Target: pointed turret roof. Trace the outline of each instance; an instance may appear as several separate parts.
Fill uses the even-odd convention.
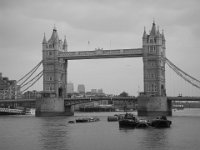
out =
[[[165,40],[164,31],[163,29],[162,32],[162,39]]]
[[[160,31],[159,30],[159,26],[157,26],[157,36],[160,37],[161,37]]]
[[[59,37],[58,36],[56,27],[54,26],[53,32],[50,39],[49,39],[48,43],[55,44],[59,43]]]
[[[63,46],[64,49],[67,49],[67,42],[66,37],[65,35]]]
[[[62,45],[67,45],[66,35],[64,39],[64,44]]]
[[[146,38],[147,36],[145,27],[144,26],[143,38]]]
[[[44,35],[42,44],[46,44],[47,43],[45,35],[45,32]]]
[[[152,28],[150,32],[150,36],[151,35],[155,36],[156,34],[156,25],[154,21],[153,20]]]

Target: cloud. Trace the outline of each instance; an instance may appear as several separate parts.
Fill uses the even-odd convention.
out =
[[[0,59],[0,65],[1,71],[10,76],[17,79],[19,74],[27,71],[37,63],[41,58],[41,42],[45,31],[47,39],[50,37],[54,24],[56,24],[60,38],[63,38],[66,34],[70,51],[83,50],[91,50],[97,47],[106,49],[142,47],[142,33],[145,25],[148,32],[151,28],[153,17],[159,26],[160,30],[164,29],[167,45],[167,57],[181,66],[181,68],[193,73],[195,77],[200,77],[200,73],[196,68],[200,65],[198,60],[200,46],[199,45],[200,7],[200,0],[175,0],[171,1],[163,0],[124,0],[126,1],[118,0],[61,0],[57,1],[53,0],[19,0],[15,1],[11,0],[0,0],[0,50],[1,54]],[[101,65],[101,61],[94,61],[97,67],[90,66],[90,62],[84,61],[86,74],[83,80],[86,81],[89,87],[96,85],[102,86],[103,80],[99,82],[94,79],[90,81],[87,76],[99,70],[107,71],[111,68],[117,74],[117,66],[122,65],[119,71],[123,71],[127,80],[120,76],[113,79],[112,73],[105,74],[101,74],[102,78],[109,79],[110,85],[101,88],[110,89],[115,86],[119,92],[122,88],[120,85],[126,86],[122,83],[129,83],[131,79],[131,84],[126,87],[129,93],[137,93],[133,85],[138,84],[136,80],[132,79],[133,75],[140,80],[141,74],[141,70],[133,69],[131,73],[122,67],[136,62],[138,69],[143,67],[142,61],[137,62],[133,61],[125,61],[117,60],[115,61],[104,61],[108,64]],[[78,76],[78,70],[82,69],[79,62],[73,62],[71,67],[71,77],[74,82],[79,81]],[[90,72],[90,67],[95,68]],[[140,88],[143,83],[141,78]],[[186,62],[187,58],[192,60]],[[87,45],[89,39],[90,46]],[[72,70],[74,66],[77,70]],[[9,57],[10,62],[7,61]]]

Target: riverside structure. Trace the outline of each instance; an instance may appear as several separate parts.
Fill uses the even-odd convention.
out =
[[[165,78],[165,40],[164,33],[159,31],[156,27],[155,21],[153,22],[151,31],[148,35],[144,28],[144,31],[142,40],[143,42],[142,48],[122,49],[109,50],[97,49],[93,51],[77,51],[69,52],[67,42],[65,37],[64,41],[60,40],[56,28],[54,28],[51,38],[47,42],[45,35],[44,36],[42,44],[43,62],[43,98],[37,101],[36,106],[36,116],[43,116],[66,115],[73,115],[72,107],[68,106],[69,107],[64,106],[64,100],[67,95],[67,69],[69,60],[88,59],[120,58],[129,57],[143,57],[144,73],[144,92],[138,98],[138,115],[171,115],[171,103],[167,99],[166,95]]]

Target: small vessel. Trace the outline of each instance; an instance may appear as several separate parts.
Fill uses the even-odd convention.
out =
[[[184,105],[174,105],[171,107],[175,110],[183,110],[184,109]]]
[[[76,122],[74,121],[68,121],[68,123],[72,123],[71,124]]]
[[[88,118],[82,118],[76,119],[76,123],[80,123],[91,122],[96,122],[100,120],[99,118],[95,117],[92,117]]]
[[[119,127],[122,128],[136,128],[138,124],[138,119],[134,116],[133,115],[133,114],[126,113],[123,119],[119,120]]]
[[[25,115],[31,115],[32,116],[33,115],[34,117],[35,113],[35,108],[26,108],[25,111]]]
[[[17,109],[7,108],[0,108],[0,115],[25,115],[25,111],[21,109]]]
[[[157,119],[152,120],[150,124],[152,127],[159,128],[169,128],[170,127],[172,122],[169,120],[168,121],[166,116],[162,116],[160,117],[155,118]]]
[[[107,121],[112,122],[110,121],[114,122],[112,121],[118,121],[118,116],[108,116]]]
[[[147,120],[143,119],[138,119],[138,123],[136,127],[137,128],[148,128],[149,126],[149,122]]]

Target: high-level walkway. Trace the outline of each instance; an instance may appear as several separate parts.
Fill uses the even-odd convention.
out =
[[[99,49],[92,51],[84,51],[68,52],[59,52],[58,58],[63,58],[69,60],[86,59],[92,59],[111,58],[115,58],[132,57],[142,57],[143,55],[143,49],[141,48],[136,48],[134,49],[123,49],[109,50],[105,50]]]

